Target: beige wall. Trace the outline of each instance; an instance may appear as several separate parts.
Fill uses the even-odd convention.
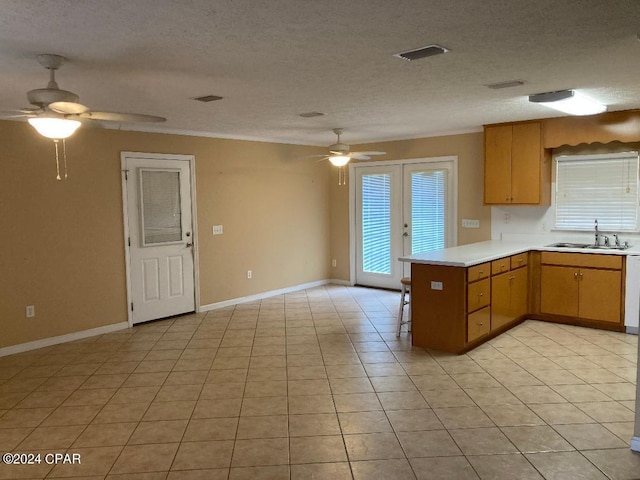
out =
[[[256,142],[118,131],[81,129],[67,143],[69,179],[61,182],[55,181],[55,159],[52,141],[39,137],[27,123],[0,121],[0,140],[2,147],[0,182],[0,292],[0,347],[8,346],[126,321],[126,292],[121,191],[120,152],[131,151],[195,155],[201,306],[249,295],[330,278],[329,166],[325,163],[304,160],[303,156],[322,152],[316,148]],[[26,305],[35,305],[36,317],[25,319]],[[224,235],[212,236],[211,226],[224,225]],[[246,279],[247,269],[253,270],[253,280]]]
[[[386,151],[387,155],[375,157],[375,160],[401,160],[445,156],[458,156],[458,245],[491,239],[491,208],[483,205],[483,132],[465,134],[351,146],[354,151]],[[334,169],[330,183],[331,195],[331,258],[336,260],[337,266],[332,269],[332,278],[346,281],[350,280],[349,249],[349,197],[348,186],[337,186],[337,174]],[[463,219],[480,219],[480,229],[461,228],[460,223]]]

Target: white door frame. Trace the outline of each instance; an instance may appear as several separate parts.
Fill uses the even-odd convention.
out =
[[[355,170],[356,166],[382,166],[389,165],[444,162],[453,162],[452,180],[453,190],[451,197],[452,201],[451,206],[452,236],[451,240],[453,246],[457,245],[458,190],[458,156],[441,156],[439,157],[429,157],[413,159],[399,160],[373,161],[349,163],[349,250],[350,272],[349,284],[355,285],[356,279],[356,230],[357,226],[355,189],[357,188]]]
[[[126,164],[127,158],[141,158],[160,161],[167,160],[176,160],[189,161],[190,171],[192,224],[193,246],[192,248],[194,264],[194,295],[195,311],[200,313],[199,274],[197,221],[196,202],[195,155],[164,154],[124,151],[121,154],[121,176],[123,211],[125,258],[126,283],[127,291],[127,320],[130,327],[133,327],[133,316],[131,308],[132,300],[131,263],[131,248],[129,244],[129,239],[130,235],[129,228],[128,200],[127,191],[127,175]]]

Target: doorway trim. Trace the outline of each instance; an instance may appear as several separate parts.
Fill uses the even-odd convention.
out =
[[[452,155],[450,156],[428,157],[398,160],[372,161],[349,163],[349,263],[350,267],[349,284],[354,286],[356,282],[356,230],[357,226],[356,209],[356,182],[355,167],[370,166],[402,165],[422,163],[447,162],[453,162],[452,180],[454,191],[452,195],[452,206],[451,204],[453,226],[452,231],[452,242],[454,246],[457,245],[457,236],[458,230],[457,226],[458,212],[458,155]]]
[[[200,312],[199,264],[199,247],[197,221],[196,188],[195,165],[195,155],[171,154],[164,154],[126,151],[122,151],[120,156],[121,158],[121,186],[122,194],[123,214],[125,257],[125,264],[127,299],[127,320],[130,328],[133,326],[133,319],[131,307],[132,299],[131,264],[131,251],[128,240],[130,235],[129,228],[128,200],[127,191],[127,175],[126,162],[128,158],[142,158],[159,161],[172,160],[188,161],[190,172],[192,226],[193,240],[194,286],[194,304],[196,312]]]

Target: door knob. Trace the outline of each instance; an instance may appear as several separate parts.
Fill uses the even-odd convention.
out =
[[[191,243],[187,243],[186,245],[187,249],[188,247],[192,247],[194,245]]]
[[[403,237],[405,237],[409,236],[408,232],[404,232],[403,235]]]

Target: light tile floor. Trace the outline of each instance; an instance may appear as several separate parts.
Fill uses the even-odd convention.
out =
[[[528,321],[466,355],[456,356],[411,347],[408,333],[395,338],[394,325],[399,293],[329,285],[229,308],[155,322],[122,331],[0,359],[0,451],[80,454],[81,464],[53,464],[17,465],[0,464],[0,478],[55,478],[168,480],[239,479],[640,479],[640,456],[628,449],[633,430],[637,351],[637,336],[533,321]]]

